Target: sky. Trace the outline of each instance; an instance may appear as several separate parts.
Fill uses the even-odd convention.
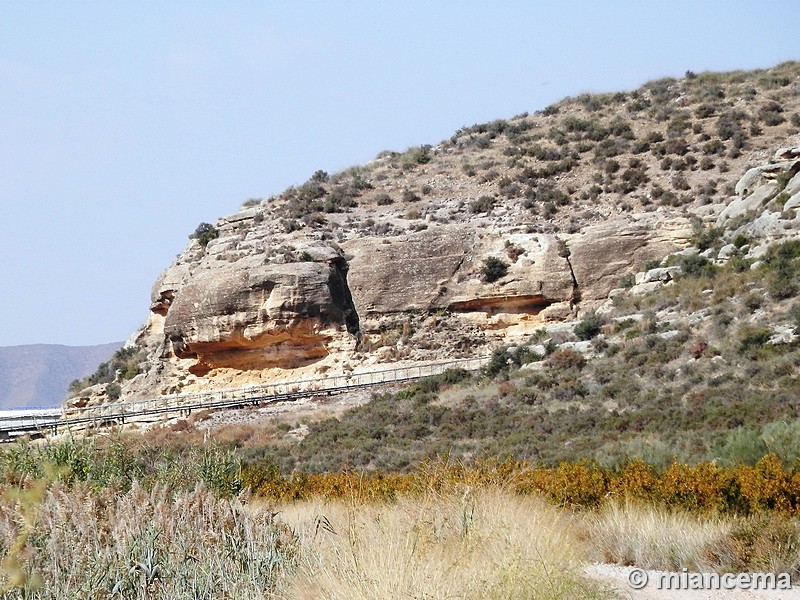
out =
[[[538,1],[307,1],[70,1],[0,0],[0,346],[42,343],[89,345],[125,340],[147,319],[152,283],[184,247],[196,225],[236,211],[247,199],[268,197],[305,180],[318,168],[332,173],[373,159],[379,152],[446,140],[460,127],[541,109],[565,97],[587,92],[631,90],[650,80],[696,71],[764,68],[800,57],[797,39],[800,5],[796,0],[743,2],[735,0]]]

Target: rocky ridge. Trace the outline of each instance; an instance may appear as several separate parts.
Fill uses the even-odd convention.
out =
[[[605,308],[620,294],[645,293],[669,282],[678,271],[661,259],[679,252],[703,252],[719,262],[741,254],[757,258],[771,242],[797,236],[800,172],[800,64],[788,63],[763,72],[689,75],[683,80],[659,80],[630,93],[572,97],[541,112],[463,129],[439,146],[413,148],[403,153],[383,153],[371,163],[332,176],[320,171],[303,184],[270,199],[249,201],[238,213],[219,219],[212,229],[219,235],[205,244],[195,238],[155,284],[147,323],[128,342],[142,352],[142,373],[120,382],[122,399],[343,372],[377,363],[485,355],[499,345],[519,343],[547,324],[573,321],[588,311]],[[703,224],[723,230],[728,243],[720,249],[691,249]],[[83,390],[72,402],[84,405],[107,401],[104,386]],[[508,265],[505,274],[490,282],[481,271],[490,256]],[[737,234],[748,237],[747,247],[734,244]],[[633,277],[632,288],[619,287],[625,276]]]

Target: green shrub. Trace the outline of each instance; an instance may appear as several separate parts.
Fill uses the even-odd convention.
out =
[[[110,383],[106,388],[106,396],[110,401],[114,401],[118,400],[121,396],[122,390],[120,385],[116,383]]]
[[[343,186],[336,186],[326,195],[322,210],[327,213],[334,213],[343,212],[344,209],[357,206],[356,200],[347,188]]]
[[[716,138],[702,145],[702,150],[703,154],[708,155],[723,155],[725,150],[725,146],[723,142],[719,139]]]
[[[800,256],[800,240],[791,240],[770,247],[764,259],[765,269],[768,274],[768,289],[771,296],[778,300],[794,297],[800,290],[797,283],[797,260]]]
[[[789,181],[794,177],[795,173],[791,170],[787,170],[780,173],[776,178],[776,183],[780,191],[784,190]]]
[[[494,351],[488,363],[483,369],[483,375],[493,378],[512,369],[517,369],[523,365],[538,360],[538,356],[533,353],[525,346],[517,347],[503,347]]]
[[[706,104],[701,104],[695,111],[695,115],[699,118],[707,118],[712,116],[717,113],[717,109],[714,105]]]
[[[733,110],[729,110],[718,117],[716,126],[718,135],[723,140],[733,139],[735,135],[743,133],[741,122],[747,119],[747,114],[741,111]]]
[[[204,249],[208,244],[209,242],[219,237],[219,231],[211,224],[202,221],[198,226],[194,232],[188,237],[191,239],[195,239]]]
[[[716,246],[720,243],[722,237],[723,231],[721,228],[705,227],[700,223],[695,223],[692,236],[691,241],[701,252]]]
[[[793,305],[789,311],[789,315],[793,322],[794,327],[800,332],[800,303]]]
[[[782,421],[771,423],[764,427],[762,436],[767,448],[767,451],[776,455],[787,465],[795,465],[800,457],[800,421],[795,420],[791,421]]]
[[[740,427],[728,433],[725,437],[720,449],[717,453],[723,460],[724,463],[730,466],[734,466],[739,464],[754,465],[768,452],[767,447],[761,435],[760,431]]]
[[[378,206],[384,206],[389,205],[393,203],[393,201],[390,195],[386,193],[381,193],[375,199]]]
[[[329,175],[326,171],[322,170],[316,170],[310,179],[310,181],[320,183],[326,183],[329,179]]]
[[[774,203],[778,206],[782,207],[788,201],[791,196],[785,191],[777,195],[774,199]]]
[[[775,126],[785,122],[786,118],[782,115],[783,109],[779,102],[771,101],[762,106],[759,112],[759,118],[766,126]]]
[[[286,233],[291,233],[300,229],[300,225],[297,220],[291,219],[284,219],[280,222]]]
[[[420,196],[413,191],[414,190],[406,189],[402,192],[402,200],[405,202],[416,202],[421,200]]]
[[[487,257],[484,261],[481,273],[485,282],[491,283],[500,279],[506,275],[508,270],[509,264],[495,257]]]
[[[604,323],[604,320],[594,312],[589,312],[574,328],[574,334],[581,340],[590,340],[599,334]]]
[[[531,186],[527,188],[525,194],[526,199],[525,208],[532,208],[534,203],[538,203],[543,204],[548,203],[552,203],[557,206],[567,206],[570,202],[570,196],[551,184],[547,183],[540,183],[535,186]]]
[[[751,242],[748,237],[742,234],[737,234],[734,238],[732,242],[735,247],[740,249]]]
[[[483,368],[483,375],[494,378],[501,373],[506,372],[510,369],[511,363],[511,358],[507,352],[507,348],[503,347],[495,350],[492,354],[489,361]]]
[[[769,328],[756,326],[746,325],[741,328],[739,332],[740,335],[738,347],[739,354],[746,354],[754,350],[757,350],[766,344],[769,339],[772,335],[772,332]]]
[[[495,205],[496,200],[492,196],[484,195],[477,199],[470,202],[470,212],[474,214],[483,213],[489,213]]]
[[[797,284],[795,274],[795,268],[792,264],[787,264],[781,268],[777,269],[770,277],[768,281],[768,289],[770,296],[777,300],[781,300],[795,297],[800,290]]]
[[[87,387],[103,383],[112,383],[119,373],[123,381],[131,379],[141,372],[140,364],[146,359],[146,353],[137,347],[131,346],[118,349],[109,361],[101,363],[92,374],[82,379],[71,382],[69,388],[70,393],[74,394]],[[109,386],[107,392],[115,393],[116,389]]]
[[[715,277],[718,268],[706,258],[699,255],[684,256],[681,262],[681,267],[683,274],[689,277]]]
[[[423,145],[410,148],[401,156],[400,160],[402,168],[410,168],[422,164],[426,164],[432,160],[431,149],[431,145]]]

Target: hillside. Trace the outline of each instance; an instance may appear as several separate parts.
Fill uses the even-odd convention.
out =
[[[114,343],[95,346],[74,347],[58,345],[26,345],[7,347],[0,347],[0,409],[46,407],[58,407],[67,396],[69,384],[74,380],[85,377],[93,371],[99,362],[107,360],[121,344]]]
[[[368,164],[331,175],[320,169],[306,182],[273,198],[248,200],[238,213],[198,227],[186,249],[155,283],[147,322],[136,335],[136,343],[119,366],[131,377],[112,393],[112,400],[344,372],[364,365],[489,354],[499,346],[524,343],[545,325],[573,322],[605,304],[628,277],[697,242],[701,226],[722,228],[715,240],[733,242],[738,234],[748,240],[743,259],[756,259],[773,242],[796,236],[794,213],[769,203],[776,178],[784,185],[798,167],[793,153],[743,179],[750,168],[767,163],[778,148],[797,146],[800,127],[800,63],[786,63],[764,71],[694,74],[651,82],[634,91],[568,98],[541,111],[464,128],[440,144],[382,153]],[[109,401],[103,383],[80,392],[72,403],[81,406]],[[763,197],[749,193],[764,182]]]

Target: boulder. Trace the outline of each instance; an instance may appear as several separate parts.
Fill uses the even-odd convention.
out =
[[[773,180],[759,185],[753,189],[749,195],[741,195],[733,199],[728,205],[720,214],[716,222],[717,227],[723,226],[726,222],[750,211],[756,211],[760,209],[769,201],[777,195],[778,191],[778,186]],[[743,192],[749,191],[746,187]]]
[[[677,266],[673,266],[671,267],[662,267],[651,269],[649,271],[637,273],[635,277],[635,285],[657,281],[664,283],[671,281],[675,275],[681,272],[681,268]]]
[[[721,260],[727,260],[738,253],[739,249],[733,244],[726,244],[720,249],[718,253],[717,258]]]

